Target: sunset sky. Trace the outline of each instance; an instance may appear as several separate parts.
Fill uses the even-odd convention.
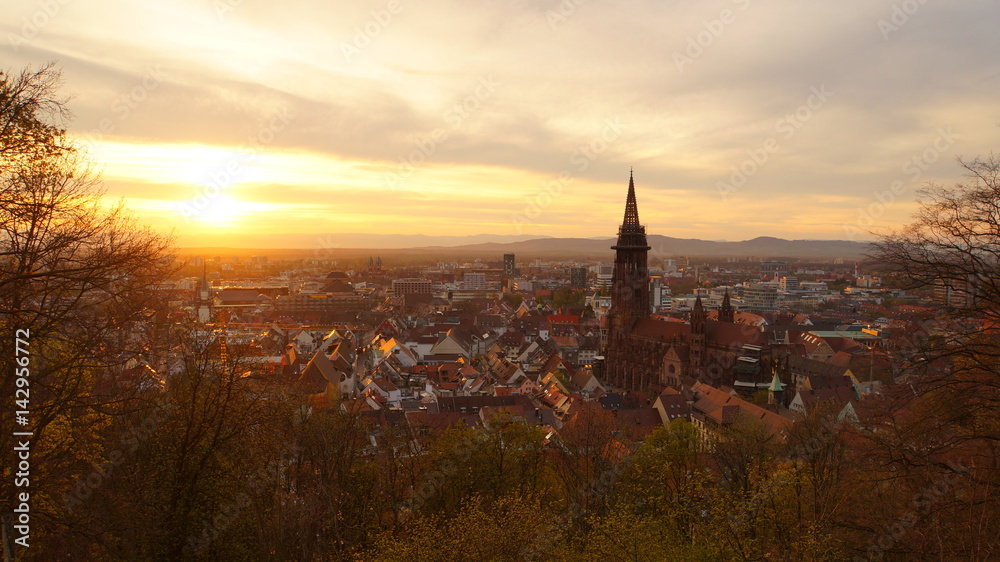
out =
[[[611,237],[621,219],[630,167],[634,167],[640,215],[651,233],[690,238],[741,240],[763,235],[800,239],[868,239],[868,231],[904,224],[914,210],[915,189],[930,181],[951,185],[962,178],[955,160],[1000,150],[1000,3],[995,0],[682,1],[538,0],[413,0],[278,3],[255,0],[176,0],[161,2],[47,0],[4,3],[0,9],[6,70],[57,61],[75,118],[67,127],[88,149],[102,175],[109,200],[123,198],[143,223],[177,234],[180,246],[240,245],[247,235],[301,234],[304,248],[320,233],[475,234]]]

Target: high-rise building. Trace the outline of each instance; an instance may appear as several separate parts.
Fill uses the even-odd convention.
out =
[[[488,288],[485,273],[479,272],[464,273],[463,284],[464,288],[468,290],[485,290]]]
[[[587,269],[582,267],[575,267],[570,269],[570,283],[573,288],[579,290],[585,289],[587,286]]]
[[[772,286],[761,284],[754,284],[744,289],[744,300],[749,311],[758,314],[776,311],[777,297],[777,289]]]
[[[606,264],[601,264],[597,266],[597,285],[602,288],[610,288],[614,271],[614,265]]]
[[[515,254],[511,253],[506,253],[503,255],[504,267],[504,273],[506,277],[511,277],[516,275],[516,267]]]
[[[672,293],[670,287],[662,277],[652,277],[650,285],[650,302],[651,308],[654,312],[658,313],[664,310],[669,310],[672,302]]]
[[[970,276],[966,280],[954,279],[939,279],[934,282],[934,298],[937,303],[947,307],[960,307],[973,306],[975,302],[974,277]]]

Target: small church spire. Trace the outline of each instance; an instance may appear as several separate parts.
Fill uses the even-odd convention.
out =
[[[768,389],[773,392],[780,392],[784,390],[784,385],[781,381],[777,371],[775,371],[773,375],[772,380]]]
[[[209,287],[207,279],[207,262],[203,261],[203,270],[202,275],[200,281],[200,296],[202,300],[207,300],[210,293]]]
[[[775,370],[768,390],[769,394],[769,404],[783,405],[784,399],[784,392],[785,386],[781,381],[777,371]]]
[[[733,323],[735,320],[734,310],[731,304],[728,288],[725,291],[722,303],[718,315],[718,320],[721,322],[726,322]]]
[[[700,294],[698,294],[690,314],[690,322],[693,335],[703,335],[705,332],[707,320],[707,315],[702,302]]]

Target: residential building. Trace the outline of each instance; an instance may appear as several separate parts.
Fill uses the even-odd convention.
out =
[[[402,278],[393,280],[392,285],[392,291],[395,296],[401,296],[413,294],[434,294],[434,284],[431,280],[420,278]]]
[[[775,312],[777,308],[777,291],[773,286],[769,286],[762,284],[754,284],[744,289],[743,299],[748,310],[754,313],[764,313]]]

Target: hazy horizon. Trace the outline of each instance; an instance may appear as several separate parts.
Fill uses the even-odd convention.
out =
[[[199,238],[205,244],[174,244],[180,249],[217,248],[250,249],[307,249],[317,247],[344,249],[408,249],[430,247],[451,247],[481,244],[507,244],[519,242],[550,239],[555,240],[572,239],[596,241],[615,240],[615,235],[602,236],[556,237],[541,235],[517,235],[505,236],[486,233],[462,236],[435,236],[419,234],[383,235],[367,233],[324,233],[310,234],[277,233],[270,235],[253,237],[251,242],[244,238],[240,244],[212,244],[213,238],[209,236]],[[788,239],[778,237],[760,236],[741,240],[707,239],[694,239],[705,242],[732,243],[744,242],[760,238],[771,238],[801,242],[843,242],[847,239],[818,239],[814,238]],[[298,239],[302,241],[301,246],[289,246],[287,241]],[[275,241],[261,243],[265,239]]]

